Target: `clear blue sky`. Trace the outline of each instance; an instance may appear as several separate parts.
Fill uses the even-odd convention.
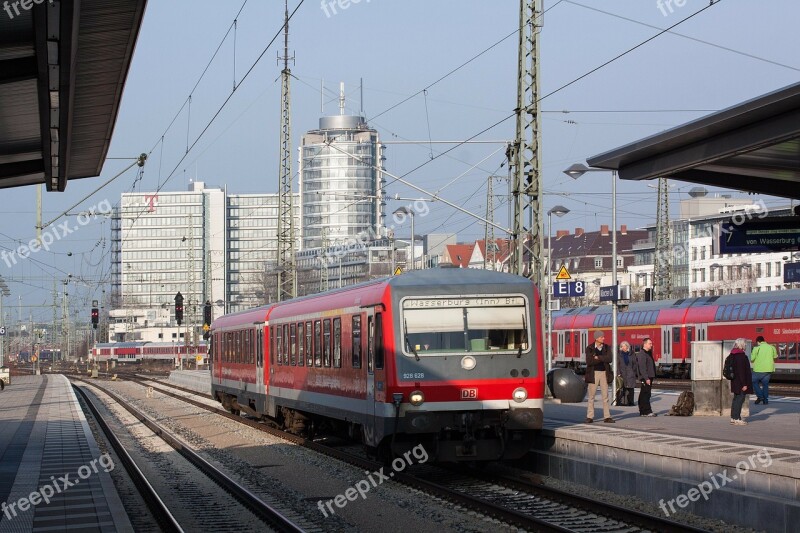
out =
[[[294,147],[303,132],[318,126],[321,80],[326,80],[325,114],[337,113],[338,82],[345,81],[349,112],[359,112],[359,80],[363,77],[365,114],[384,139],[459,140],[472,136],[511,114],[515,107],[518,1],[364,0],[324,11],[319,1],[308,0],[300,7],[291,24],[290,50],[296,57],[292,90]],[[249,0],[237,22],[235,57],[231,34],[192,96],[190,121],[185,108],[170,129],[166,129],[187,98],[243,3],[239,0],[150,0],[127,82],[109,156],[122,159],[153,150],[140,182],[131,170],[84,202],[75,212],[107,200],[114,205],[124,191],[153,191],[169,177],[163,190],[184,190],[191,177],[236,193],[277,191],[280,71],[275,59],[283,38],[279,38],[243,82],[242,77],[282,26],[283,0]],[[557,227],[594,229],[610,221],[610,177],[591,173],[575,183],[560,172],[570,164],[706,114],[698,110],[717,110],[798,81],[800,38],[796,29],[800,4],[791,0],[723,0],[673,30],[718,46],[666,34],[542,101],[542,168],[544,175],[545,209],[560,203],[572,210]],[[659,32],[634,21],[665,28],[708,5],[708,0],[688,0],[685,5],[659,8],[656,0],[546,0],[541,57],[542,95],[549,93]],[[73,306],[87,319],[89,299],[99,297],[98,281],[108,279],[110,221],[98,220],[59,240],[49,252],[40,252],[10,268],[0,261],[0,270],[13,293],[6,306],[22,301],[24,318],[32,312],[36,320],[51,320],[52,279],[60,282],[70,274],[84,282],[72,283]],[[408,179],[480,214],[484,213],[486,175],[507,175],[502,145],[464,145],[409,174]],[[13,249],[35,236],[34,189],[5,189],[0,246]],[[655,220],[655,191],[642,182],[619,184],[619,221],[638,228]],[[457,231],[462,241],[484,236],[482,224],[441,204],[433,204],[430,215],[417,219],[417,233]],[[44,193],[44,220],[53,218],[129,164],[124,160],[108,160],[100,178],[69,182],[66,193]],[[443,145],[389,145],[387,171],[400,176],[431,159]],[[513,138],[513,118],[482,134],[481,139],[501,140]],[[418,96],[387,112],[383,112],[492,46],[484,54]],[[672,198],[675,206],[693,185],[678,183]],[[509,209],[497,198],[496,220],[505,225]],[[197,137],[228,96],[230,100],[201,138]],[[410,189],[392,184],[388,192],[409,196]],[[747,57],[718,47],[726,47],[760,58]],[[186,156],[187,135],[193,147]],[[389,203],[388,213],[401,204]],[[231,97],[234,79],[239,86]]]

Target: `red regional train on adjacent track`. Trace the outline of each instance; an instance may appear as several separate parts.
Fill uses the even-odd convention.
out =
[[[285,429],[304,435],[331,429],[361,440],[374,455],[385,458],[406,452],[421,443],[439,461],[476,461],[518,458],[528,451],[543,419],[544,369],[539,295],[530,279],[508,274],[470,269],[433,269],[416,271],[220,317],[212,323],[210,361],[213,396],[229,410],[272,420]]]
[[[205,364],[208,348],[206,342],[200,342],[198,346],[186,346],[182,344],[163,342],[129,341],[131,342],[101,343],[96,343],[91,352],[92,358],[99,362],[114,360],[119,363],[163,362],[175,361],[178,365],[179,358],[186,362],[190,361],[197,362],[200,357],[200,364]]]
[[[618,342],[627,341],[636,349],[640,348],[643,338],[650,337],[654,343],[653,354],[660,374],[687,378],[690,374],[692,341],[734,340],[741,337],[754,341],[757,336],[762,336],[777,349],[776,374],[781,377],[800,378],[800,290],[777,291],[634,303],[625,311],[618,313]],[[561,310],[553,313],[552,347],[555,366],[581,369],[584,362],[584,351],[595,329],[606,332],[606,343],[611,341],[611,305],[605,305]]]

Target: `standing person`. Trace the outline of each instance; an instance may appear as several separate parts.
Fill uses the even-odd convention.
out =
[[[634,406],[634,389],[636,380],[635,371],[635,357],[631,350],[631,346],[627,341],[623,341],[619,347],[619,351],[617,355],[617,373],[622,379],[622,394],[618,395],[618,405]]]
[[[604,422],[609,423],[616,422],[611,418],[608,394],[608,385],[613,379],[611,347],[604,343],[604,335],[602,331],[594,331],[594,343],[587,346],[585,354],[586,360],[586,366],[585,382],[589,384],[588,389],[588,402],[586,423],[592,423],[594,416],[594,403],[596,392],[599,385],[601,391],[603,404]]]
[[[751,389],[753,381],[753,377],[747,356],[744,351],[747,341],[743,338],[738,338],[734,343],[734,347],[730,354],[733,358],[733,379],[731,379],[731,390],[733,397],[731,408],[731,424],[736,425],[745,425],[748,423],[741,419],[741,411],[749,390]]]
[[[635,372],[636,380],[640,382],[640,392],[638,400],[638,404],[640,416],[654,417],[658,414],[653,413],[650,402],[652,385],[655,377],[655,365],[652,353],[653,343],[650,338],[645,338],[642,345],[642,349],[636,353],[635,360]]]
[[[776,367],[774,362],[778,355],[774,346],[766,342],[763,336],[758,336],[756,339],[757,346],[752,350],[750,357],[752,364],[752,381],[753,391],[757,397],[755,404],[768,404],[768,388],[771,375]]]

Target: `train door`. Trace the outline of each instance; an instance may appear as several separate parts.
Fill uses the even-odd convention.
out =
[[[267,391],[264,377],[264,371],[265,367],[264,360],[264,326],[259,326],[256,330],[256,390],[259,395]]]
[[[585,366],[585,354],[584,352],[589,343],[589,331],[584,329],[575,332],[574,338],[575,340],[575,345],[573,346],[574,352],[574,364],[579,367]]]
[[[375,317],[373,309],[367,309],[367,349],[366,399],[365,425],[364,426],[367,445],[376,446],[378,443],[375,424],[375,349]]]
[[[672,326],[661,326],[661,347],[660,354],[654,353],[654,358],[661,364],[667,364],[671,362],[672,346]]]
[[[554,357],[554,362],[556,361],[560,363],[564,360],[565,356],[565,339],[569,339],[569,332],[565,333],[564,331],[557,331],[556,334],[556,347]]]

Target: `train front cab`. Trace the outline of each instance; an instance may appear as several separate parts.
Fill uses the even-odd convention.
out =
[[[478,461],[519,458],[531,448],[536,432],[542,427],[544,378],[541,341],[542,334],[531,285],[528,293],[504,294],[500,291],[476,294],[395,295],[397,313],[393,321],[393,359],[391,395],[385,404],[384,429],[392,454],[402,455],[421,443],[437,461]]]

